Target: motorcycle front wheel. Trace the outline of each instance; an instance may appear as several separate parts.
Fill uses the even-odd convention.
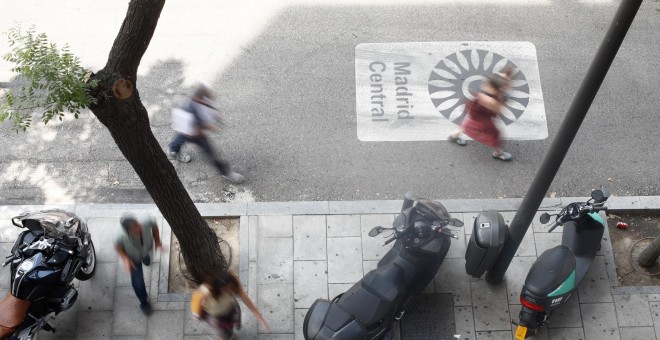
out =
[[[90,279],[94,274],[96,267],[96,257],[94,245],[90,239],[89,244],[89,248],[88,255],[83,266],[79,270],[75,275],[75,278],[81,281],[85,281]]]

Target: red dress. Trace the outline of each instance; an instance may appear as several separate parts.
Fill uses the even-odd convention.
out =
[[[499,112],[495,112],[481,105],[477,97],[467,105],[468,113],[463,121],[461,125],[464,133],[476,141],[494,148],[500,147],[499,131],[493,122],[493,118],[497,116]]]

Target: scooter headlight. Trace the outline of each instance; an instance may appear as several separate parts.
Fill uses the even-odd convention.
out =
[[[23,261],[18,268],[19,271],[26,272],[33,268],[34,266],[34,261],[31,259],[27,259]]]

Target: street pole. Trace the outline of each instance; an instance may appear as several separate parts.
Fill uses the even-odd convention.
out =
[[[496,285],[502,282],[504,275],[532,221],[534,216],[550,186],[578,131],[580,126],[592,103],[642,2],[642,0],[623,0],[620,5],[579,89],[560,126],[558,132],[545,156],[541,165],[510,226],[510,236],[494,265],[486,275],[486,281],[490,284]]]

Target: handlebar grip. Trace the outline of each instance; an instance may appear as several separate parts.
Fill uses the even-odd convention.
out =
[[[560,225],[559,222],[555,221],[551,227],[549,228],[548,232],[551,232]]]
[[[384,245],[382,246],[387,245],[395,240],[396,240],[396,235],[395,235],[391,237],[382,244]]]
[[[601,207],[595,207],[594,206],[593,211],[607,211],[608,209],[608,207],[603,206]]]

